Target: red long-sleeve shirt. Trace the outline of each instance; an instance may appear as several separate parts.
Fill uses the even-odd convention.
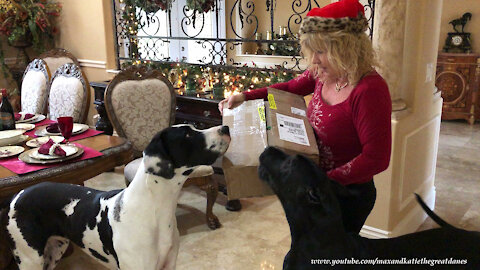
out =
[[[383,171],[388,167],[391,153],[391,100],[387,85],[383,78],[375,71],[362,78],[345,101],[335,105],[330,105],[323,101],[321,94],[323,84],[307,70],[296,78],[287,82],[272,85],[271,87],[304,96],[313,93],[313,97],[307,108],[307,116],[316,134],[320,155],[320,167],[326,171],[329,177],[344,185],[367,182],[372,179],[374,175]],[[267,98],[267,88],[261,88],[244,93],[247,100],[262,98]]]

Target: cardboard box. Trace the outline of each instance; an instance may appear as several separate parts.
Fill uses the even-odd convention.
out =
[[[223,158],[223,169],[227,186],[229,200],[248,197],[262,196],[274,194],[270,188],[258,178],[259,156],[267,146],[274,146],[280,148],[290,154],[303,154],[318,162],[318,150],[313,129],[306,118],[306,106],[303,97],[280,90],[268,88],[268,103],[261,100],[253,100],[245,102],[233,110],[225,109],[223,113],[223,124],[229,126],[232,140],[228,149]]]
[[[288,154],[302,154],[312,159],[318,164],[319,160],[319,152],[315,137],[314,131],[310,124],[306,115],[306,106],[304,97],[284,91],[271,88],[268,88],[268,104],[266,107],[266,117],[268,129],[267,130],[268,145],[280,148]]]

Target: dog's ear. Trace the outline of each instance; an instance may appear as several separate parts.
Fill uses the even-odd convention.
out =
[[[307,200],[309,203],[316,204],[322,204],[323,199],[322,198],[323,195],[314,189],[311,189],[307,190]]]
[[[335,216],[338,212],[332,203],[332,199],[336,200],[335,195],[331,196],[329,196],[331,195],[324,193],[328,191],[322,189],[321,187],[315,187],[308,190],[307,191],[306,197],[308,202],[316,207],[316,211],[317,211],[323,215],[327,216]]]
[[[174,174],[174,165],[166,147],[167,139],[165,130],[156,134],[147,147],[143,152],[144,156],[145,172],[151,174],[156,175],[164,178],[169,179],[173,178]]]

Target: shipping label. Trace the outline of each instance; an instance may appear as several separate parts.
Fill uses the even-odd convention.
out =
[[[277,113],[276,115],[279,134],[279,139],[303,145],[310,146],[308,138],[306,131],[304,120],[292,117]]]

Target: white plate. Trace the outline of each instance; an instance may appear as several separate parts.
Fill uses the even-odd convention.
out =
[[[0,158],[4,158],[13,156],[17,155],[21,153],[25,150],[25,148],[20,146],[2,146],[4,147],[0,147]]]
[[[72,135],[76,135],[84,132],[88,130],[89,128],[89,126],[85,124],[75,123],[73,125],[72,131]],[[35,135],[39,136],[56,135],[61,135],[61,133],[51,133],[46,130],[46,127],[48,126],[41,127],[43,128],[38,129]]]
[[[22,134],[26,132],[25,130],[2,130],[4,131],[0,131],[0,145],[7,145],[12,143],[18,140],[18,139]]]
[[[62,158],[68,157],[76,153],[77,153],[78,149],[76,146],[68,145],[61,145],[62,149],[66,152],[66,156],[48,155],[38,153],[39,148],[33,149],[33,151],[28,155],[31,157],[35,159],[42,160],[63,159]]]
[[[70,156],[57,159],[43,160],[41,160],[35,159],[29,156],[30,153],[36,149],[36,148],[25,151],[18,156],[18,159],[26,163],[33,164],[50,164],[62,162],[74,159],[81,156],[84,152],[83,148],[77,148],[79,149],[77,153],[75,154]]]
[[[18,129],[27,131],[31,130],[35,128],[35,125],[34,124],[24,123],[16,123],[16,124],[15,128]]]
[[[38,147],[47,142],[48,142],[49,139],[52,139],[55,143],[59,143],[63,141],[64,139],[64,137],[60,136],[46,136],[44,137],[40,137],[30,140],[26,143],[26,145],[33,148]]]
[[[4,144],[0,143],[0,147],[3,146],[16,145],[20,144],[24,142],[30,138],[28,135],[20,135],[20,136],[16,138],[16,140],[9,142],[11,143]]]
[[[39,122],[45,119],[46,117],[45,115],[37,114],[36,115],[29,119],[25,120],[19,120],[15,122],[18,123],[29,123],[31,124]]]
[[[34,114],[31,118],[27,119],[23,119],[27,113],[23,112],[22,112],[17,113],[21,115],[21,116],[19,120],[15,120],[17,124],[18,123],[23,123],[28,122],[37,117],[38,114]]]

